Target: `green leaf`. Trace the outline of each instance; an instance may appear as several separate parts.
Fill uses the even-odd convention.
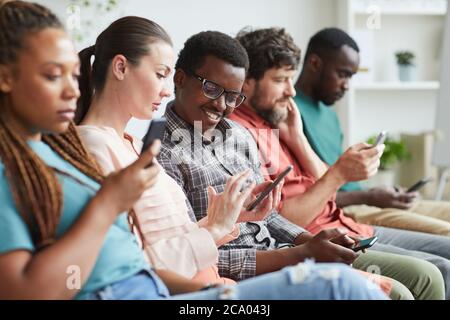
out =
[[[409,51],[397,51],[395,54],[395,55],[397,59],[397,63],[400,65],[411,65],[413,64],[413,60],[415,57],[414,53],[413,53]]]

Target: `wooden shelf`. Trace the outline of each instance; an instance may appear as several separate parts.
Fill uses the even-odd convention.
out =
[[[401,90],[415,90],[413,91],[422,90],[435,90],[439,89],[439,81],[425,81],[421,82],[383,82],[363,83],[353,84],[353,89],[360,91],[369,91],[384,90],[388,91]]]
[[[446,10],[438,10],[440,9],[434,10],[436,9],[430,10],[397,10],[391,9],[393,10],[381,10],[381,16],[385,15],[396,16],[415,16],[419,15],[428,16],[445,16],[446,14]],[[352,12],[356,15],[368,15],[373,14],[362,10],[356,10]]]

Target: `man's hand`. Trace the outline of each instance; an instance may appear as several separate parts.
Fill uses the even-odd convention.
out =
[[[413,205],[415,200],[419,199],[419,193],[417,192],[406,193],[404,189],[400,189],[392,187],[377,187],[367,191],[368,195],[368,205],[375,206],[381,208],[396,208],[404,210],[410,209]]]
[[[351,237],[346,234],[344,234],[342,235],[337,237],[330,240],[332,243],[340,245],[346,248],[352,248],[358,241],[359,243],[359,239]]]
[[[264,220],[273,210],[277,210],[280,204],[281,198],[281,191],[284,184],[284,180],[282,180],[262,202],[254,209],[250,211],[246,210],[247,206],[256,199],[259,194],[274,181],[267,181],[260,184],[254,187],[251,194],[244,203],[244,205],[237,222],[258,221]]]
[[[282,121],[278,124],[276,128],[279,129],[279,138],[287,144],[295,137],[304,136],[303,129],[303,125],[300,113],[293,99],[294,98],[289,98],[288,102],[287,111],[287,117]]]
[[[365,143],[361,143],[347,149],[346,151],[329,170],[343,184],[352,181],[366,180],[376,174],[380,163],[380,158],[384,150],[385,146],[381,145],[374,147]]]
[[[318,262],[337,262],[351,264],[359,255],[346,246],[350,246],[351,238],[346,238],[346,231],[336,228],[334,229],[328,229],[322,231],[303,244],[296,247],[306,258],[313,258]],[[335,241],[339,244],[334,243]]]
[[[346,234],[347,230],[346,230],[342,228],[338,229],[340,230],[342,234],[336,237],[337,238],[330,239],[331,242],[342,246],[348,248],[352,248],[358,241],[359,243],[360,238],[351,237]],[[311,233],[307,232],[303,232],[298,236],[297,237],[294,241],[295,245],[300,245],[305,243],[309,241],[314,237]]]

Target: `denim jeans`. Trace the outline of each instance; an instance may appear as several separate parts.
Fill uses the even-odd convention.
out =
[[[376,299],[381,300],[388,299],[386,295],[375,285],[367,279],[361,276],[349,267],[341,264],[317,264],[308,261],[294,266],[284,268],[280,271],[263,275],[242,281],[235,285],[226,285],[203,291],[169,297],[167,289],[154,272],[142,272],[137,275],[123,281],[116,283],[90,295],[88,299],[164,299],[189,300],[372,300]]]
[[[170,294],[166,286],[153,270],[143,270],[137,274],[124,280],[116,282],[86,296],[86,300],[152,300],[169,298]]]

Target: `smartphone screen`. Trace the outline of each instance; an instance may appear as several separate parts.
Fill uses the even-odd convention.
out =
[[[290,165],[277,177],[277,179],[270,184],[263,192],[261,192],[255,200],[247,206],[246,211],[250,211],[254,209],[263,201],[265,197],[267,197],[270,193],[283,179],[293,168],[293,167],[294,166]]]
[[[373,237],[361,240],[357,243],[355,247],[352,248],[355,252],[372,247],[376,242],[379,239],[375,236]]]

